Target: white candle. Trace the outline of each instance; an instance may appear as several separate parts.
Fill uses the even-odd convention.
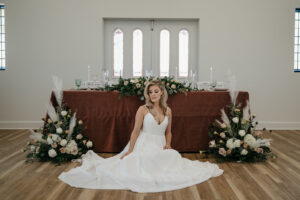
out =
[[[91,68],[92,67],[88,66],[88,81],[90,81],[91,76],[90,78],[91,75],[90,73],[91,69]]]
[[[212,84],[213,80],[213,67],[210,67],[210,81]]]

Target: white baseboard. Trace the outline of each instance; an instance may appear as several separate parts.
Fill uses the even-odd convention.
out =
[[[260,129],[265,128],[271,130],[300,130],[300,122],[271,122],[263,121],[259,121],[259,124],[257,125],[257,129]]]
[[[43,121],[0,121],[0,129],[37,129],[39,128],[43,125]]]
[[[0,121],[0,129],[36,129],[40,128],[43,124],[43,121]],[[300,130],[300,122],[275,122],[259,121],[259,124],[257,125],[257,129],[260,129],[265,128],[271,130]]]

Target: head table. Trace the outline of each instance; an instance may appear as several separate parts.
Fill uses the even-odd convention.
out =
[[[130,140],[130,136],[134,126],[136,110],[146,102],[140,100],[138,96],[123,96],[121,100],[118,100],[119,92],[115,91],[78,90],[64,90],[63,95],[64,101],[67,105],[76,115],[77,120],[83,120],[83,124],[85,128],[83,132],[93,143],[93,150],[98,153],[103,152],[120,152]],[[206,150],[210,139],[208,135],[210,124],[216,119],[220,119],[221,114],[220,110],[230,104],[230,96],[228,91],[191,91],[186,94],[180,93],[173,95],[169,95],[167,103],[172,111],[172,124],[171,128],[172,136],[172,148],[180,152],[197,152],[200,150]],[[240,91],[237,98],[237,103],[241,103],[244,108],[249,97],[248,92]],[[57,107],[56,99],[52,91],[50,101]]]

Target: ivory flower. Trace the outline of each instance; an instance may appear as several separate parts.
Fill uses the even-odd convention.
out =
[[[239,118],[237,117],[235,117],[231,120],[235,123],[238,123],[239,122]]]
[[[55,150],[54,149],[50,149],[48,152],[49,157],[53,157],[52,158],[56,156],[57,154]]]
[[[61,115],[64,116],[66,116],[68,114],[67,111],[63,110],[65,111],[61,111]]]
[[[63,129],[59,127],[59,128],[56,129],[56,132],[60,134],[63,132]]]
[[[87,147],[89,148],[93,146],[93,145],[92,141],[88,141],[86,144]]]

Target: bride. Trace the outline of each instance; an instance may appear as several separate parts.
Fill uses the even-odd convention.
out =
[[[171,144],[172,135],[171,130],[172,116],[172,112],[166,103],[168,97],[167,92],[163,84],[159,81],[151,81],[146,86],[144,92],[146,104],[139,107],[136,114],[134,128],[131,134],[130,140],[123,150],[118,154],[109,158],[103,158],[91,150],[82,156],[82,165],[74,168],[66,172],[62,172],[58,178],[73,187],[93,189],[128,189],[135,192],[160,192],[174,190],[191,186],[207,180],[212,177],[216,177],[223,174],[223,170],[216,165],[207,161],[203,162],[196,160],[193,161],[183,157],[176,150],[172,149]]]

